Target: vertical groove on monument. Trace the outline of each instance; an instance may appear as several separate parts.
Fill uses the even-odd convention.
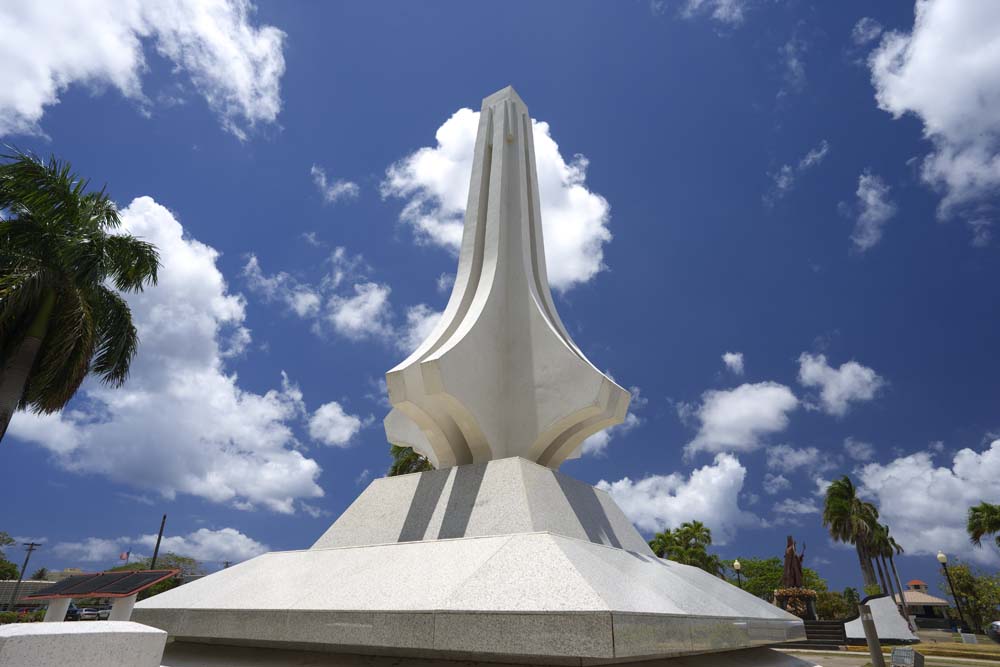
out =
[[[531,120],[526,107],[511,87],[484,99],[477,137],[458,271],[449,302],[433,333],[386,376],[393,409],[384,420],[388,439],[426,454],[437,470],[374,480],[309,549],[268,553],[145,600],[135,607],[134,619],[167,630],[178,644],[256,645],[344,652],[561,664],[595,664],[748,648],[805,638],[803,621],[697,568],[656,558],[643,538],[608,493],[558,472],[559,464],[576,454],[585,436],[624,420],[630,395],[594,367],[574,343],[559,318],[548,285]]]
[[[594,367],[573,341],[557,313],[548,284],[531,120],[526,106],[510,87],[484,100],[479,122],[458,271],[449,302],[435,330],[409,357],[386,374],[393,411],[384,421],[389,442],[416,448],[439,468],[518,455],[554,468],[573,455],[587,436],[624,420],[630,398],[627,392]]]

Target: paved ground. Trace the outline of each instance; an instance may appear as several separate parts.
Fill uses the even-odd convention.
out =
[[[784,651],[788,654],[824,667],[860,667],[870,663],[870,658],[867,653],[839,652]],[[925,657],[925,667],[947,667],[976,666],[991,665],[995,667],[998,663],[995,661],[945,657]],[[885,654],[886,666],[890,664],[889,655]]]

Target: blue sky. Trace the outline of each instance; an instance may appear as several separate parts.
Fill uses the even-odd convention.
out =
[[[720,0],[599,3],[512,3],[506,11],[468,4],[213,2],[107,2],[55,9],[0,2],[0,135],[21,147],[65,158],[97,184],[107,183],[131,232],[156,241],[165,259],[160,286],[131,301],[144,341],[127,387],[114,392],[89,383],[60,416],[16,415],[2,450],[8,505],[1,528],[17,536],[45,539],[32,565],[107,568],[127,548],[148,555],[161,513],[168,513],[168,546],[201,557],[209,568],[271,549],[306,548],[390,461],[381,421],[388,409],[379,379],[409,352],[446,300],[480,99],[512,83],[535,117],[548,260],[561,316],[588,357],[636,394],[627,423],[587,443],[585,456],[562,467],[570,475],[608,488],[644,533],[695,518],[711,525],[723,557],[778,556],[789,532],[808,544],[806,561],[838,588],[861,583],[855,555],[828,542],[817,513],[825,481],[849,473],[877,505],[905,550],[900,575],[936,583],[937,549],[996,569],[1000,553],[968,545],[961,526],[967,506],[983,500],[1000,503],[997,246],[991,235],[1000,180],[1000,64],[988,45],[1000,38],[998,8],[990,1],[934,0],[895,3]]]

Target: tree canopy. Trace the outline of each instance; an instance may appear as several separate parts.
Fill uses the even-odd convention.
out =
[[[387,473],[387,476],[394,476],[412,473],[429,471],[434,469],[428,459],[414,451],[412,447],[402,447],[395,445],[390,445],[390,454],[392,458],[392,463]]]
[[[717,554],[709,553],[708,548],[712,543],[711,530],[700,521],[690,521],[683,523],[674,530],[669,529],[656,533],[649,542],[650,547],[657,556],[688,565],[698,567],[716,576],[722,576],[723,570],[723,564]]]
[[[1000,505],[991,504],[984,501],[968,510],[967,529],[971,542],[978,547],[981,546],[982,538],[988,535],[995,535],[995,541],[998,548],[1000,548]]]
[[[137,292],[156,281],[160,261],[155,246],[118,230],[121,223],[117,208],[105,191],[88,191],[88,182],[73,173],[69,164],[52,158],[47,162],[16,150],[0,157],[7,162],[0,164],[0,441],[17,408],[49,413],[62,409],[90,373],[112,387],[124,384],[139,343],[129,307],[119,292]]]

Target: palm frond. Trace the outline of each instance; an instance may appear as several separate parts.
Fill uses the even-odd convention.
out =
[[[121,386],[128,377],[130,364],[136,353],[139,341],[137,331],[133,323],[128,305],[118,294],[100,284],[92,293],[90,299],[96,325],[96,342],[92,370],[99,375],[104,382],[113,386]]]

